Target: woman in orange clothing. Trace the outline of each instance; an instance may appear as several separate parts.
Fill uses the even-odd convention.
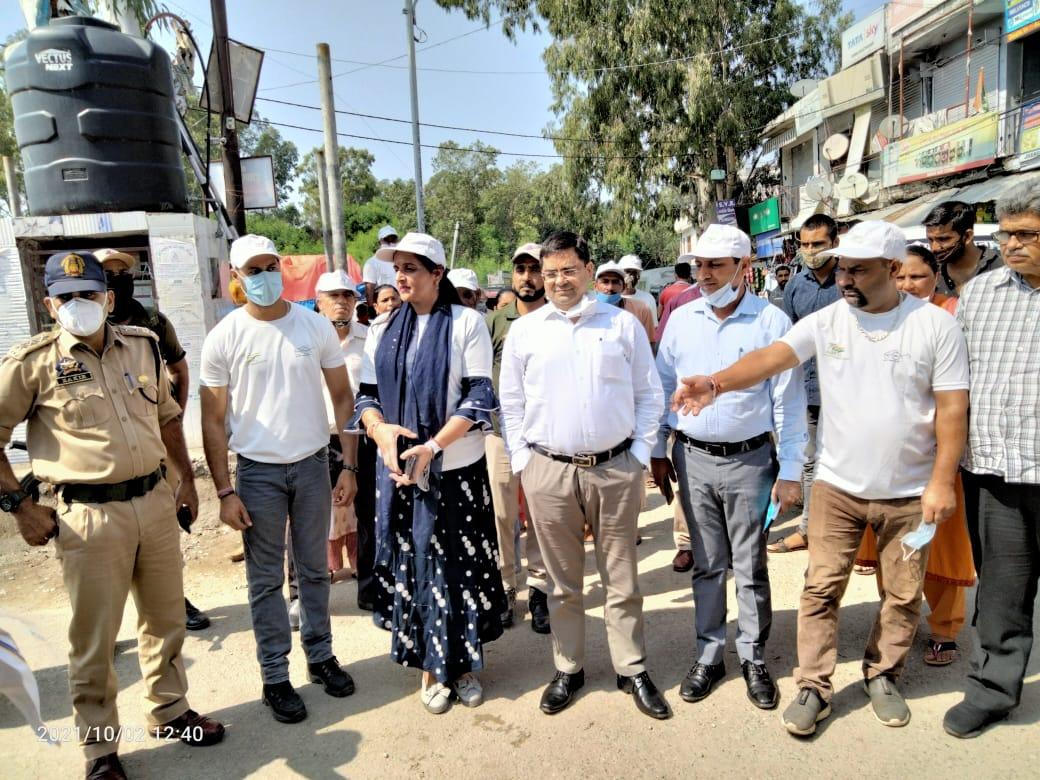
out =
[[[957,507],[953,515],[940,525],[930,546],[923,592],[931,610],[928,619],[931,635],[924,659],[927,665],[946,666],[957,658],[956,638],[965,621],[965,588],[974,585],[975,571],[966,523],[963,489],[959,477],[956,484]],[[938,265],[929,249],[918,245],[911,245],[897,277],[900,290],[938,305],[953,314],[958,299],[936,293]],[[856,559],[857,570],[863,573],[873,573],[878,565],[875,536],[868,527]],[[883,573],[878,570],[878,588],[883,589]]]

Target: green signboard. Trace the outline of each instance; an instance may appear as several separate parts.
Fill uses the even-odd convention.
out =
[[[780,228],[779,199],[774,197],[750,207],[748,214],[751,234],[753,236]]]

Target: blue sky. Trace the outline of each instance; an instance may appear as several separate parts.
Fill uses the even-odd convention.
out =
[[[416,57],[420,69],[485,71],[479,74],[422,70],[418,73],[420,120],[437,124],[539,135],[552,121],[550,84],[540,57],[550,37],[527,32],[511,44],[494,23],[489,29],[461,14],[444,12],[431,0],[420,0],[416,19],[427,37]],[[258,96],[317,106],[320,100],[316,83],[297,84],[316,79],[315,43],[322,41],[329,43],[333,58],[373,63],[406,54],[405,24],[400,0],[296,0],[291,4],[269,0],[227,0],[230,37],[266,50]],[[407,60],[406,56],[380,67],[369,67],[347,74],[360,66],[333,61],[334,86],[338,109],[405,119],[410,118]],[[422,128],[422,142],[434,145],[452,139],[464,145],[479,140],[518,155],[555,154],[552,143],[542,139],[505,137],[490,134]],[[413,172],[411,146],[341,138],[341,144],[368,148],[375,157],[374,173],[380,178],[410,178]],[[410,125],[339,115],[338,132],[411,142]],[[202,49],[207,52],[212,32],[208,0],[163,0],[169,9],[189,20]],[[320,129],[321,112],[258,101],[255,107],[267,120]],[[5,0],[0,8],[0,30],[5,36],[25,25],[17,0]],[[322,143],[320,133],[278,128],[304,152]],[[858,18],[880,5],[879,0],[845,0]],[[429,178],[432,149],[423,151],[424,178]],[[516,75],[490,74],[486,71],[525,71]],[[500,165],[518,158],[502,156]],[[552,160],[535,159],[543,165]]]

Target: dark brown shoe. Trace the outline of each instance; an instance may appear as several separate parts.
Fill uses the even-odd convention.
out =
[[[181,716],[161,726],[153,727],[152,733],[157,739],[172,740],[179,740],[187,745],[196,746],[210,746],[221,742],[225,733],[224,725],[210,718],[203,716],[192,710],[188,710]]]
[[[86,780],[128,780],[126,775],[116,753],[111,753],[94,760],[86,763]]]
[[[694,561],[691,550],[679,550],[673,559],[672,567],[674,571],[682,573],[688,572],[692,569]]]

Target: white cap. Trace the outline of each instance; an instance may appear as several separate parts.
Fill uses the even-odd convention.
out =
[[[93,253],[98,261],[103,264],[108,261],[115,260],[123,262],[128,270],[132,271],[137,265],[137,261],[135,257],[125,252],[119,250],[106,248],[93,251]]]
[[[630,254],[622,257],[617,264],[622,270],[628,270],[643,271],[643,261],[636,255]]]
[[[473,270],[466,268],[456,268],[448,272],[448,280],[457,288],[463,288],[475,291],[479,291],[479,284],[477,275]]]
[[[316,284],[316,292],[325,293],[336,291],[345,291],[357,295],[355,284],[345,270],[340,269],[334,271],[323,273],[319,278]]]
[[[378,239],[381,241],[385,239],[390,236],[398,236],[396,229],[390,225],[386,225],[378,231]]]
[[[857,259],[873,259],[904,260],[907,243],[905,233],[897,226],[888,222],[876,220],[868,220],[856,224],[845,234],[839,237],[838,247],[820,252],[818,256]]]
[[[675,265],[682,264],[692,264],[696,258],[696,255],[692,253],[684,253],[679,256],[675,262]]]
[[[239,269],[255,257],[268,255],[280,259],[280,256],[273,241],[266,237],[253,234],[247,234],[237,239],[232,243],[230,251],[230,262],[233,268]]]
[[[520,258],[525,257],[529,257],[536,260],[540,260],[541,245],[533,242],[528,242],[518,247],[511,258],[514,263]]]
[[[619,263],[609,261],[599,266],[596,271],[595,279],[598,279],[602,275],[608,273],[613,273],[618,275],[623,281],[624,277],[624,270]]]
[[[697,240],[691,254],[695,257],[706,258],[732,258],[741,259],[751,255],[751,242],[747,234],[733,226],[714,223],[709,225]]]
[[[447,266],[443,246],[440,241],[427,234],[415,232],[408,232],[395,246],[381,247],[376,251],[375,258],[392,262],[395,252],[408,252],[425,257],[441,267]]]

